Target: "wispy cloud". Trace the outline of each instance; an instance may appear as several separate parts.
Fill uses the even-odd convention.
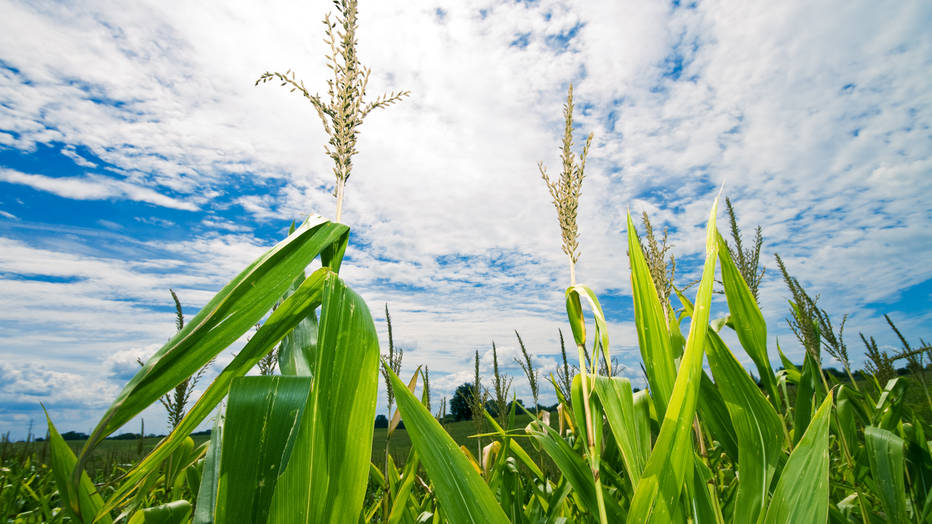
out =
[[[22,173],[14,170],[0,168],[0,181],[15,184],[22,184],[42,191],[46,191],[65,198],[84,200],[125,199],[153,204],[164,207],[192,211],[199,209],[192,203],[166,196],[151,189],[126,182],[99,175],[90,174],[83,177],[53,177],[42,175]]]
[[[908,307],[902,292],[932,280],[932,231],[930,227],[932,90],[924,73],[932,62],[932,7],[929,3],[747,2],[712,0],[680,7],[664,2],[501,2],[470,0],[445,6],[363,2],[360,13],[360,56],[373,70],[369,91],[411,89],[406,102],[374,115],[363,125],[343,217],[354,228],[342,276],[367,299],[377,318],[383,302],[391,304],[396,334],[409,348],[408,364],[428,363],[437,376],[436,394],[451,394],[476,348],[485,356],[493,339],[512,355],[515,328],[546,365],[557,356],[565,267],[554,213],[535,164],[559,165],[560,113],[568,82],[575,82],[579,133],[595,132],[580,209],[580,278],[622,311],[629,304],[624,212],[648,210],[656,226],[669,226],[684,283],[694,277],[703,247],[702,227],[712,198],[724,180],[745,230],[763,226],[765,265],[777,251],[831,313],[853,313],[848,328],[884,337],[882,310],[901,311],[904,330],[927,328],[930,312]],[[0,327],[18,351],[34,349],[60,364],[69,353],[102,362],[104,354],[164,341],[166,319],[150,305],[164,303],[166,287],[179,289],[194,308],[280,235],[291,221],[308,213],[333,214],[332,177],[317,116],[307,101],[274,86],[252,86],[262,71],[295,68],[311,90],[325,90],[326,69],[317,25],[329,4],[215,5],[136,4],[119,9],[94,2],[51,7],[7,0],[0,34],[0,151],[30,152],[48,146],[82,170],[69,173],[0,163],[0,181],[72,200],[135,201],[154,205],[125,217],[95,216],[80,228],[66,217],[36,218],[41,203],[25,194],[4,199],[3,217],[21,219],[1,231],[0,264],[5,292]],[[783,322],[786,294],[772,266],[760,290],[770,332],[793,357],[800,354]],[[612,345],[633,370],[638,358],[630,319],[612,312]],[[124,236],[101,230],[97,218],[125,226]],[[107,327],[113,323],[133,328],[116,336]]]

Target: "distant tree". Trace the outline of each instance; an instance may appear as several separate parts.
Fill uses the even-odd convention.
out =
[[[61,436],[64,440],[68,441],[75,440],[86,440],[90,437],[86,434],[81,432],[71,431],[67,431],[69,432],[62,433]]]
[[[465,420],[472,420],[472,415],[471,402],[473,395],[473,384],[468,382],[459,386],[456,390],[449,404],[451,414],[456,421]]]
[[[389,423],[387,418],[384,414],[380,414],[375,418],[374,428],[387,428]]]

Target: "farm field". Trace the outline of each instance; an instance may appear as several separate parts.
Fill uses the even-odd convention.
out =
[[[78,6],[4,0],[0,53],[0,435],[0,524],[297,524],[932,523],[932,278],[930,233],[932,89],[917,65],[932,63],[932,8],[923,5],[702,2],[472,2],[438,5],[340,0],[292,5],[128,4],[117,9],[92,1]],[[166,416],[153,427],[168,434],[145,437],[154,411]]]

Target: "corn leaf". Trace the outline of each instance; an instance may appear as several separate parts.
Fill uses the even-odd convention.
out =
[[[445,519],[455,524],[464,523],[507,523],[508,519],[489,488],[466,456],[433,416],[405,386],[403,382],[383,363],[392,383],[407,432],[431,481]]]
[[[755,299],[743,277],[731,257],[727,245],[721,235],[717,234],[723,284],[730,315],[729,325],[734,329],[742,346],[754,362],[766,390],[771,396],[771,401],[778,405],[779,399],[772,369],[767,352],[767,329],[763,316]]]
[[[873,423],[879,427],[890,430],[894,428],[902,417],[903,405],[903,400],[905,399],[906,381],[901,377],[897,377],[889,380],[878,399],[874,408]]]
[[[542,481],[546,478],[540,468],[531,458],[525,449],[518,443],[516,439],[508,439],[508,446],[510,451],[537,477]],[[486,420],[492,428],[501,438],[507,435],[498,423],[487,411],[483,411]]]
[[[70,447],[59,434],[46,411],[49,438],[50,460],[53,476],[61,498],[63,507],[77,522],[91,523],[104,505],[103,499],[85,471],[80,469],[80,483],[77,487],[71,482],[77,463],[77,459]],[[110,515],[102,515],[98,522],[106,524],[111,522]]]
[[[181,524],[187,521],[187,519],[192,509],[191,503],[185,500],[177,500],[165,504],[137,511],[133,515],[129,520],[127,524]]]
[[[784,524],[790,522],[826,522],[828,517],[829,495],[829,432],[832,404],[832,395],[830,391],[812,418],[807,430],[796,446],[785,464],[767,510],[765,522],[769,524]]]
[[[714,439],[718,441],[721,446],[735,463],[738,459],[738,443],[736,433],[727,408],[721,394],[716,386],[703,369],[701,377],[700,388],[697,410],[704,427]]]
[[[587,508],[594,512],[597,506],[596,491],[591,471],[581,456],[573,450],[565,440],[553,429],[536,421],[532,421],[530,426],[530,434],[537,439],[541,446],[560,471],[565,479],[573,488],[571,495],[580,507]]]
[[[391,496],[392,508],[389,515],[389,524],[396,524],[400,522],[407,512],[409,499],[411,495],[418,468],[420,464],[416,451],[412,450],[406,463],[402,475],[402,481],[396,492]]]
[[[693,467],[692,427],[700,385],[704,348],[708,326],[718,248],[715,223],[718,201],[717,197],[711,209],[707,226],[706,257],[685,350],[657,440],[646,465],[634,495],[628,515],[628,522],[644,523],[651,519],[662,522],[670,522],[684,484]],[[635,252],[641,248],[629,240],[629,252]],[[636,259],[636,254],[630,258]]]
[[[396,408],[387,428],[386,434],[389,438],[398,427],[401,421],[401,412]],[[418,367],[413,374],[407,386],[410,392],[414,393],[417,383],[419,379],[421,366]]]
[[[638,336],[640,350],[652,396],[659,415],[663,417],[674,387],[676,376],[672,345],[666,318],[642,250],[638,235],[629,212],[627,216],[627,228],[628,252],[631,268],[631,278],[635,325]]]
[[[739,480],[734,519],[738,522],[757,522],[765,508],[770,484],[782,454],[783,425],[773,405],[765,398],[760,389],[726,346],[717,333],[711,330],[707,332],[708,342],[708,361],[717,385],[730,415],[738,440],[738,452],[737,475]]]
[[[315,360],[315,354],[317,346],[318,322],[316,312],[312,310],[309,315],[298,323],[296,327],[283,338],[280,346],[278,362],[282,375],[298,376],[313,377],[312,364]]]
[[[307,377],[261,376],[236,378],[231,385],[226,414],[215,517],[215,522],[266,522],[269,511],[269,507],[279,474],[286,465],[296,438],[311,386],[311,379]]]
[[[251,264],[219,291],[184,328],[155,353],[136,375],[125,386],[99,423],[86,443],[79,460],[83,461],[89,452],[105,438],[181,382],[195,373],[211,359],[254,326],[271,308],[310,262],[327,247],[337,242],[345,242],[348,229],[345,225],[330,222],[320,217],[314,217]]]
[[[693,474],[685,486],[687,492],[689,513],[692,517],[692,522],[696,524],[724,524],[724,520],[716,497],[714,488],[711,484],[713,473],[698,455],[694,453],[694,461]]]
[[[625,469],[634,487],[637,485],[650,453],[650,439],[649,416],[646,409],[646,405],[642,402],[639,410],[635,405],[630,382],[627,378],[596,376],[595,381],[595,391],[600,400],[622,458]]]
[[[584,300],[592,311],[595,323],[595,340],[591,357],[593,366],[598,369],[599,357],[603,359],[606,364],[610,363],[608,330],[603,311],[596,295],[592,289],[583,285],[574,285],[566,290],[566,309],[576,344],[585,346],[586,340],[586,332],[585,321],[582,306]]]
[[[107,509],[117,505],[137,485],[149,474],[155,471],[159,466],[186,437],[200,424],[228,393],[231,381],[235,378],[244,375],[292,329],[320,304],[325,281],[336,274],[325,267],[314,272],[303,282],[299,288],[275,309],[244,347],[210,385],[173,431],[129,473],[107,502]]]
[[[325,278],[313,383],[291,457],[275,488],[269,522],[356,522],[363,506],[369,470],[378,381],[379,346],[373,320],[363,299],[344,284],[335,273],[329,272]]]
[[[222,413],[218,413],[213,426],[197,494],[196,505],[193,517],[192,524],[212,524],[214,520],[214,509],[216,505],[217,492],[218,488],[223,437],[224,417]]]
[[[888,521],[893,522],[907,522],[906,505],[906,491],[904,478],[905,464],[905,441],[894,433],[874,426],[869,426],[864,429],[865,442],[876,493],[880,500]]]

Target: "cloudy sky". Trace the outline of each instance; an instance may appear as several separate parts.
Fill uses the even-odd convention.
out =
[[[683,285],[694,278],[702,256],[704,219],[720,185],[735,203],[743,229],[763,228],[766,275],[760,294],[775,362],[775,339],[798,361],[802,351],[786,327],[787,297],[772,256],[777,252],[827,311],[839,318],[848,312],[848,343],[859,367],[863,352],[859,330],[892,348],[896,340],[881,316],[888,312],[912,341],[929,337],[932,315],[932,85],[932,3],[920,1],[743,2],[736,1],[452,2],[363,2],[360,8],[359,53],[372,72],[368,95],[403,89],[412,93],[403,103],[372,113],[362,128],[343,218],[353,231],[342,276],[367,299],[384,343],[384,303],[390,304],[396,343],[405,348],[405,375],[420,363],[430,366],[435,403],[469,378],[476,349],[489,369],[493,339],[521,397],[531,400],[517,364],[516,329],[543,370],[551,370],[559,355],[558,328],[567,331],[562,296],[568,277],[553,206],[536,167],[539,160],[558,173],[562,110],[569,82],[575,83],[578,138],[594,133],[580,210],[581,258],[577,276],[599,294],[610,321],[612,346],[635,383],[642,383],[633,325],[625,241],[625,211],[648,211],[656,225],[669,227]],[[189,318],[229,279],[309,213],[334,216],[333,183],[321,125],[310,103],[276,84],[253,86],[260,73],[293,68],[311,91],[326,91],[322,19],[331,2],[0,2],[0,430],[22,438],[31,422],[44,434],[39,402],[45,403],[61,430],[89,431],[124,382],[175,330],[169,287],[178,292]],[[145,412],[147,430],[164,431],[164,414],[158,405]]]

